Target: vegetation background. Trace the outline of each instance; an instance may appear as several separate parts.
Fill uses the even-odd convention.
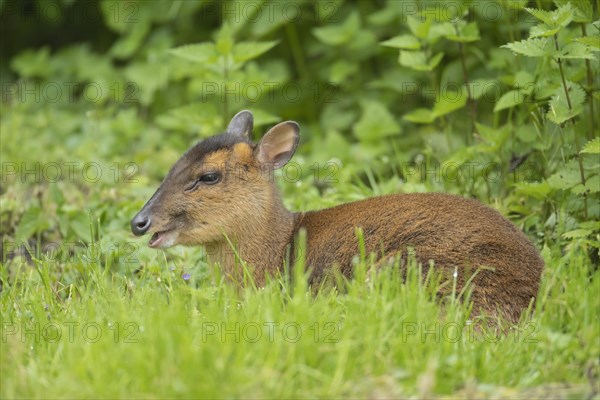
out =
[[[598,1],[455,0],[449,1],[159,1],[0,1],[1,156],[0,209],[1,246],[1,397],[341,397],[542,397],[575,398],[598,396],[600,329],[599,324],[600,166],[598,53],[600,49]],[[176,248],[163,253],[151,250],[129,233],[129,222],[180,154],[195,142],[223,130],[230,118],[242,108],[255,112],[255,139],[280,120],[299,121],[302,140],[293,162],[277,174],[285,202],[293,210],[315,209],[376,195],[401,192],[442,191],[474,197],[498,209],[524,230],[540,249],[547,265],[534,315],[502,335],[472,329],[468,302],[435,303],[436,277],[421,275],[416,267],[403,286],[393,274],[368,281],[357,279],[338,291],[311,296],[299,279],[294,287],[275,281],[263,289],[234,290],[206,262],[202,249]],[[358,276],[370,266],[367,254],[358,259]]]

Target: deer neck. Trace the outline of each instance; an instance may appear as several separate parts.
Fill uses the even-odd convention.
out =
[[[206,252],[210,263],[219,264],[225,276],[235,282],[240,284],[244,283],[244,263],[258,287],[264,285],[267,274],[273,275],[282,269],[284,260],[289,246],[293,241],[294,228],[297,215],[287,210],[278,194],[275,193],[266,212],[257,213],[258,217],[253,216],[252,221],[240,221],[239,225],[249,227],[248,229],[241,230],[233,237],[225,237],[220,241],[206,245]]]

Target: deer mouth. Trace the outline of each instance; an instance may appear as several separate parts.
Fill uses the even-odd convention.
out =
[[[149,248],[167,248],[172,247],[175,243],[178,236],[177,232],[173,230],[168,230],[164,231],[159,231],[154,233],[148,243]]]

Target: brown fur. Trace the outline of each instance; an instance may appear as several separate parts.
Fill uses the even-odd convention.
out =
[[[258,285],[264,284],[266,275],[279,272],[299,230],[304,229],[307,235],[306,266],[312,268],[311,283],[316,286],[334,265],[348,278],[353,274],[353,259],[359,252],[356,228],[362,228],[367,252],[376,254],[380,260],[414,249],[415,257],[426,268],[430,260],[448,277],[457,269],[457,293],[475,272],[473,298],[475,311],[502,316],[512,322],[517,321],[521,313],[537,295],[543,262],[535,248],[523,233],[496,211],[474,200],[446,194],[409,194],[382,196],[318,211],[292,213],[285,209],[273,179],[273,169],[285,164],[297,146],[297,125],[290,123],[279,124],[266,134],[261,142],[255,145],[246,138],[252,127],[251,113],[243,112],[235,117],[228,129],[233,131],[200,143],[191,149],[176,163],[155,194],[132,221],[132,230],[137,234],[147,233],[133,228],[144,218],[152,218],[150,233],[169,231],[175,239],[165,247],[177,244],[206,246],[210,260],[221,265],[226,275],[239,284],[243,278],[239,259],[244,260],[250,268]],[[218,171],[224,178],[216,185],[200,185],[198,189],[190,191],[183,190],[206,171]]]

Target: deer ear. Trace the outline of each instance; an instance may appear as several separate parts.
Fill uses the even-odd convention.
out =
[[[280,168],[286,164],[291,158],[295,152],[299,141],[299,127],[297,123],[292,121],[287,121],[278,124],[272,128],[265,134],[256,148],[255,153],[257,159],[261,165],[266,165],[274,169]]]
[[[253,128],[253,115],[249,110],[244,110],[239,112],[233,117],[228,126],[226,132],[231,135],[249,138]]]

